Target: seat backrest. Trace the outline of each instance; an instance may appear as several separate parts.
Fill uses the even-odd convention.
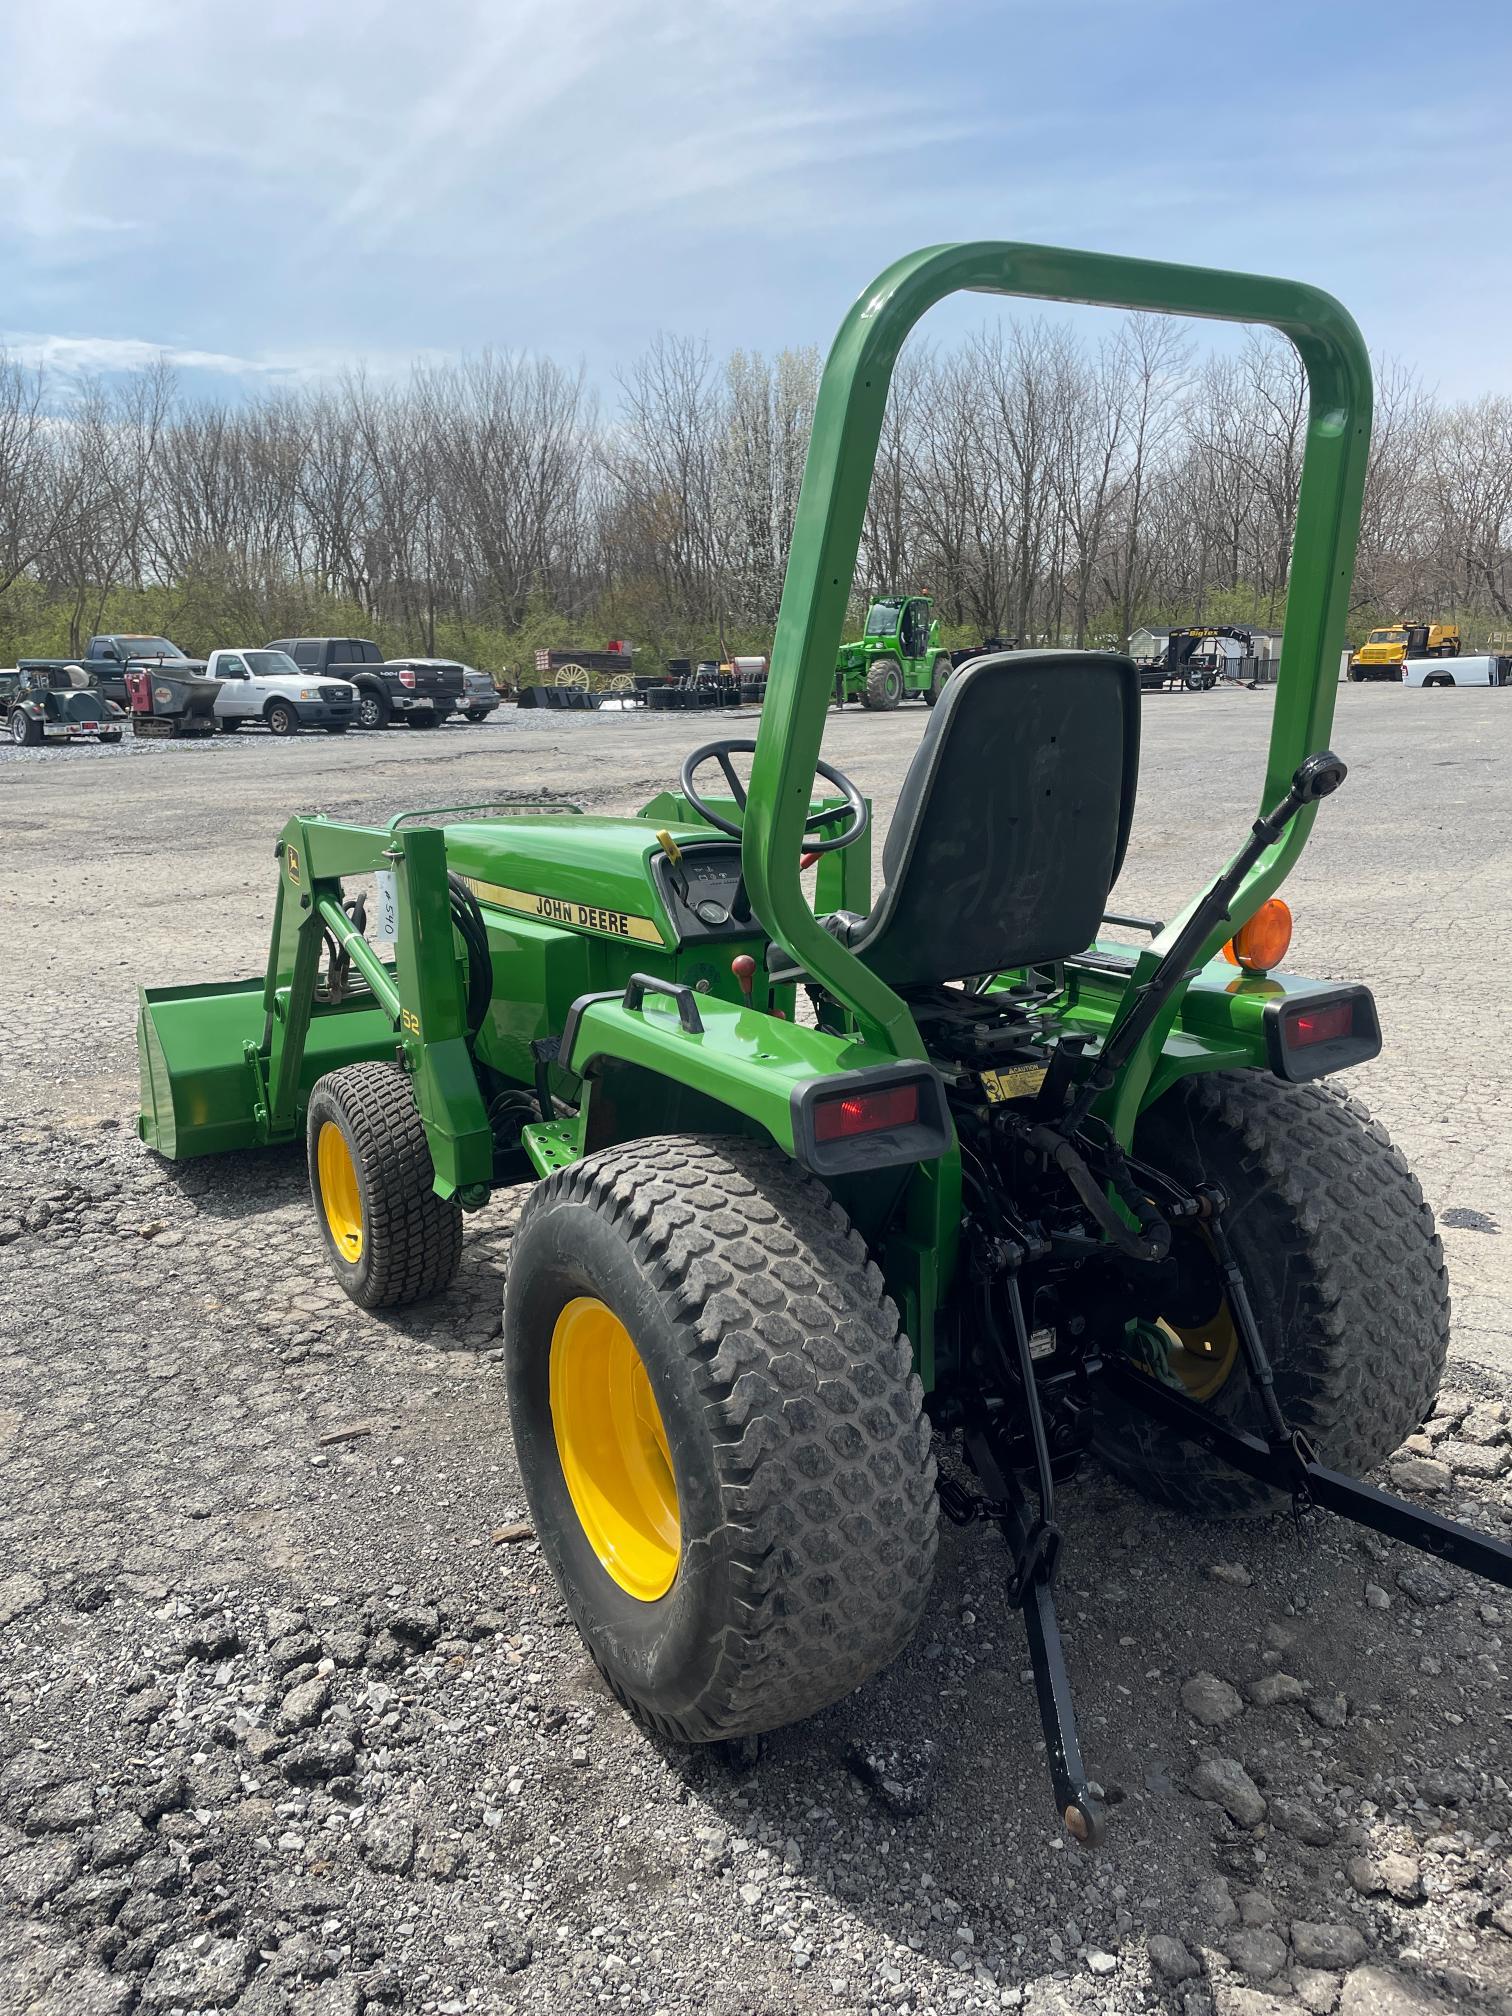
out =
[[[868,917],[848,935],[850,944],[865,963],[896,988],[920,987],[1059,958],[1084,950],[1095,937],[1127,847],[1137,784],[1140,707],[1138,672],[1131,660],[1109,654],[1061,650],[1005,653],[972,660],[949,679],[904,781],[883,853],[884,886]]]

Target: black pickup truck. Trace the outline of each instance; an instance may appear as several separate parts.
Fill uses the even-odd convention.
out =
[[[435,726],[462,708],[464,695],[463,667],[441,661],[410,659],[388,664],[376,644],[368,640],[343,637],[278,639],[265,648],[286,652],[303,673],[347,681],[357,689],[357,725],[362,728],[380,728],[400,718],[417,728]]]

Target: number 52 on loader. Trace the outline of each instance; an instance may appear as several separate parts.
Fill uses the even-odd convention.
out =
[[[142,1138],[170,1158],[306,1138],[316,1223],[337,1278],[363,1307],[385,1308],[445,1289],[460,1265],[464,1218],[502,1184],[533,1178],[509,1259],[503,1332],[514,1445],[541,1544],[590,1651],[625,1707],[668,1737],[697,1742],[752,1734],[811,1714],[856,1688],[898,1653],[926,1605],[940,1512],[999,1523],[1029,1639],[1057,1809],[1077,1840],[1096,1840],[1104,1820],[1082,1762],[1054,1612],[1058,1494],[1090,1450],[1158,1502],[1214,1515],[1310,1502],[1509,1584],[1512,1549],[1360,1482],[1432,1409],[1449,1334],[1445,1269],[1431,1214],[1401,1155],[1332,1075],[1379,1051],[1370,991],[1281,972],[1290,920],[1275,894],[1346,767],[1327,747],[1370,435],[1370,368],[1356,325],[1329,295],[1286,281],[1004,243],[927,248],[887,269],[846,315],[823,375],[758,738],[707,744],[637,817],[605,818],[531,805],[443,808],[368,827],[295,816],[279,839],[276,920],[263,979],[141,995]],[[890,377],[903,338],[926,309],[959,288],[1273,325],[1297,346],[1311,389],[1285,645],[1259,813],[1223,871],[1169,924],[1110,916],[1139,779],[1139,673],[1126,658],[1078,650],[984,654],[949,680],[907,773],[872,890],[867,800],[819,751]],[[937,1487],[934,1436],[954,1437],[980,1488]],[[348,885],[378,874],[392,915],[388,950]]]

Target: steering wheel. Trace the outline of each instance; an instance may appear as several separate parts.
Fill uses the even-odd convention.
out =
[[[745,738],[711,741],[690,753],[681,766],[679,782],[684,798],[699,815],[718,830],[740,840],[744,827],[712,808],[693,783],[695,772],[711,759],[718,762],[741,814],[747,806],[747,791],[730,758],[737,753],[755,753],[757,742]],[[831,765],[817,761],[814,774],[837,787],[846,803],[809,815],[802,828],[806,836],[842,817],[849,820],[840,833],[810,841],[806,857],[837,850],[855,842],[867,831],[870,821],[870,809],[855,783]]]

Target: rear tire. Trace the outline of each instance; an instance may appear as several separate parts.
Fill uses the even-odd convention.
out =
[[[434,1171],[424,1129],[407,1077],[395,1065],[373,1061],[345,1067],[319,1079],[311,1092],[307,1120],[307,1154],[312,1198],[332,1267],[343,1289],[359,1306],[370,1309],[401,1306],[434,1295],[448,1287],[458,1271],[462,1245],[462,1211],[455,1199],[441,1200],[432,1188]]]
[[[242,725],[241,719],[222,717],[217,724],[220,734],[231,735],[237,733]]]
[[[936,658],[931,671],[930,682],[923,695],[926,705],[932,708],[936,703],[954,669],[952,662],[948,657],[942,656]]]
[[[643,1723],[680,1742],[725,1740],[795,1722],[846,1696],[893,1659],[914,1630],[926,1601],[937,1543],[935,1468],[907,1337],[861,1240],[831,1196],[776,1149],[737,1139],[665,1136],[604,1151],[545,1179],[526,1201],[512,1245],[504,1304],[505,1367],[516,1452],[537,1535],[592,1657],[619,1700]],[[631,1353],[638,1390],[597,1443],[578,1438],[577,1401],[562,1363],[583,1309],[615,1326]],[[623,1490],[638,1438],[661,1482],[649,1559],[662,1570],[635,1581],[636,1541],[606,1546],[595,1488]],[[594,1475],[585,1455],[612,1467],[624,1451],[627,1469]],[[661,1464],[641,1428],[653,1415]]]
[[[432,712],[415,712],[406,716],[407,725],[413,729],[433,729],[439,725],[437,716]]]
[[[891,711],[898,706],[903,696],[904,684],[901,664],[893,657],[879,657],[874,659],[868,671],[863,704],[871,711]]]
[[[38,746],[45,740],[41,722],[18,708],[12,714],[10,720],[10,731],[12,740],[17,746],[28,747]]]
[[[324,732],[330,735],[338,736],[346,734],[350,724],[344,723],[324,724]]]
[[[1292,1085],[1255,1072],[1187,1077],[1141,1119],[1135,1143],[1139,1156],[1185,1183],[1218,1181],[1230,1197],[1225,1223],[1274,1372],[1278,1399],[1290,1423],[1305,1432],[1329,1467],[1361,1475],[1389,1456],[1432,1410],[1446,1359],[1450,1308],[1444,1259],[1431,1211],[1405,1160],[1361,1103],[1327,1083]],[[1098,1451],[1124,1481],[1155,1502],[1205,1515],[1233,1516],[1281,1508],[1283,1498],[1106,1394],[1099,1403]],[[1207,1404],[1221,1419],[1263,1433],[1259,1403],[1241,1356]]]

